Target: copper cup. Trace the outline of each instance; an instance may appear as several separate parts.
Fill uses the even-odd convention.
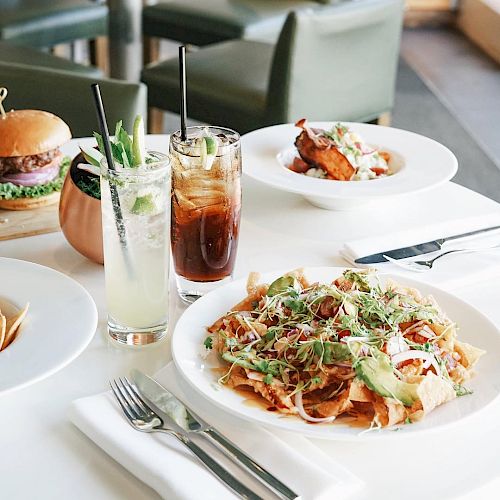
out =
[[[104,263],[102,233],[101,208],[101,201],[83,192],[75,183],[75,170],[79,163],[86,163],[82,155],[78,155],[73,161],[69,171],[65,179],[61,194],[59,209],[59,219],[61,228],[64,235],[71,246],[81,254],[93,261],[100,264]]]

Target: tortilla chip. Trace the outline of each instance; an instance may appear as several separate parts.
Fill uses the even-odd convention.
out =
[[[422,303],[422,296],[420,292],[416,289],[409,287],[405,287],[401,285],[397,282],[391,279],[387,279],[386,284],[386,289],[391,290],[396,293],[407,295],[414,298],[417,303]]]
[[[424,414],[428,413],[441,404],[451,400],[457,396],[451,383],[439,377],[432,372],[428,372],[418,387],[417,392]]]
[[[1,314],[1,311],[0,314],[0,351],[2,350],[6,332],[6,317]]]
[[[247,294],[250,295],[256,292],[258,283],[260,278],[260,273],[256,272],[250,272],[248,276],[246,287]]]
[[[373,401],[373,394],[363,382],[356,378],[352,382],[350,387],[350,391],[349,398],[351,401],[364,402],[369,402]]]
[[[388,410],[386,405],[382,397],[377,396],[373,402],[374,415],[373,420],[377,425],[383,427],[387,426],[388,420]]]
[[[343,391],[334,399],[328,400],[319,404],[313,406],[315,416],[323,417],[327,417],[338,416],[352,408],[352,404],[350,400],[349,401],[350,387]]]
[[[413,363],[403,366],[398,370],[403,374],[403,379],[406,381],[408,377],[412,377],[421,375],[423,370],[423,364],[422,360],[414,360]]]
[[[14,340],[17,331],[22,322],[26,316],[29,307],[29,303],[27,303],[24,308],[20,311],[14,316],[6,320],[6,332],[5,337],[3,343],[2,349],[4,349]]]
[[[253,303],[259,301],[266,294],[268,289],[268,285],[258,285],[253,293],[249,294],[246,298],[241,301],[232,308],[232,311],[249,311],[253,309]]]
[[[394,425],[403,422],[407,416],[407,411],[402,403],[391,398],[387,398],[377,397],[373,404],[375,414],[374,419],[375,423],[384,427]]]
[[[391,399],[385,398],[386,403],[388,411],[388,421],[387,425],[390,426],[403,422],[407,416],[407,410],[403,404],[398,401]]]
[[[304,269],[303,268],[299,268],[285,274],[285,276],[293,276],[301,285],[303,289],[309,288],[310,284],[306,278],[304,273]]]
[[[440,348],[445,351],[449,352],[453,352],[457,337],[457,333],[456,329],[454,325],[439,325],[443,328],[440,332],[438,325],[434,325],[430,328],[438,335],[443,335],[443,338],[439,339],[437,343]]]
[[[460,362],[465,368],[470,369],[474,366],[481,356],[487,352],[479,348],[473,346],[467,343],[456,340],[455,343],[454,350],[461,356]]]
[[[457,363],[456,367],[449,372],[450,377],[455,383],[460,384],[461,384],[471,378],[471,372],[469,371],[463,366],[459,363]]]

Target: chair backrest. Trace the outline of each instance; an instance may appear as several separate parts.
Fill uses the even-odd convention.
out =
[[[383,112],[390,110],[393,104],[403,13],[403,0],[358,0],[310,9],[298,10],[289,14],[281,32],[274,54],[269,84],[267,110],[269,123],[281,123],[293,121],[303,117],[318,120],[370,121]]]
[[[118,120],[122,119],[127,130],[132,130],[134,118],[138,114],[142,114],[146,120],[147,106],[147,92],[144,84],[138,84],[109,79],[102,79],[79,75],[72,72],[34,67],[26,65],[0,62],[0,87],[7,87],[9,91],[5,104],[5,110],[16,109],[39,109],[48,111],[57,115],[67,122],[74,137],[91,136],[93,131],[98,129],[98,125],[90,85],[95,82],[99,83],[103,97],[109,126],[112,131],[114,126]]]

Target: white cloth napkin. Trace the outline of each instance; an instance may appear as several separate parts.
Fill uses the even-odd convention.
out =
[[[212,476],[175,438],[160,434],[144,434],[133,430],[126,421],[113,396],[110,392],[73,401],[68,415],[73,423],[108,454],[132,473],[155,490],[164,498],[179,500],[208,499],[234,499],[235,495]],[[322,499],[345,500],[362,487],[362,482],[338,463],[334,461],[304,437],[274,430],[270,431],[240,420],[230,418],[222,411],[197,396],[181,381],[172,361],[154,377],[181,399],[198,414],[221,431],[264,467],[270,471],[301,496],[303,500]],[[245,475],[236,467],[229,465],[229,469],[241,480],[264,498],[275,498],[252,479],[247,480]],[[204,446],[216,458],[221,456]],[[203,441],[197,436],[197,444],[202,445]]]
[[[479,229],[500,225],[500,215],[497,213],[489,215],[484,215],[437,223],[429,223],[425,220],[424,225],[378,236],[354,240],[345,243],[340,252],[343,258],[356,267],[374,267],[385,272],[396,272],[412,278],[422,280],[451,290],[478,283],[485,279],[500,276],[500,249],[485,249],[475,253],[463,253],[451,254],[437,261],[431,270],[420,273],[404,270],[391,263],[382,263],[366,265],[355,264],[354,260],[365,256],[434,240],[443,237],[466,233]],[[428,254],[413,257],[407,260],[428,260],[447,250],[469,248],[484,248],[500,245],[500,229],[480,235],[444,243],[441,250]]]

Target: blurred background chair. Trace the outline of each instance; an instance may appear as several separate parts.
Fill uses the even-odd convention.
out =
[[[99,78],[103,76],[101,70],[96,67],[78,64],[66,59],[54,56],[47,53],[40,52],[31,48],[0,41],[0,63],[9,64],[21,64],[27,66],[31,66],[73,72],[82,75]],[[2,82],[0,80],[0,87]]]
[[[51,48],[59,44],[68,44],[82,39],[90,41],[90,48],[91,62],[102,67],[105,65],[105,47],[99,45],[96,41],[101,37],[107,34],[107,23],[108,9],[105,0],[0,0],[0,40],[6,40],[16,44],[30,46],[39,49]]]
[[[74,137],[91,136],[98,126],[90,85],[95,82],[99,83],[105,104],[108,122],[111,129],[117,121],[123,120],[126,130],[132,130],[134,118],[138,114],[147,115],[147,91],[144,85],[97,77],[75,70],[75,63],[68,62],[69,66],[62,70],[59,61],[51,61],[54,65],[50,68],[47,58],[59,59],[45,54],[42,62],[46,67],[39,67],[0,61],[0,86],[8,87],[9,93],[4,103],[6,110],[15,109],[39,109],[51,112],[59,116],[67,122]],[[2,51],[0,46],[0,56]]]
[[[145,38],[144,58],[146,63],[155,62],[158,58],[158,39],[168,39],[191,45],[202,46],[233,39],[248,38],[266,41],[275,42],[289,11],[297,8],[317,5],[318,0],[174,0],[163,1],[144,7],[143,12],[143,34]]]
[[[386,116],[393,106],[404,0],[359,0],[359,1],[299,10],[289,13],[276,45],[256,41],[236,40],[213,45],[189,54],[187,62],[188,100],[188,116],[200,121],[215,124],[223,124],[244,133],[268,125],[291,122],[303,117],[313,120],[371,121]],[[142,79],[148,86],[149,106],[179,113],[178,84],[178,60],[174,59],[150,65],[143,70]],[[158,133],[160,123],[154,123],[154,129]]]

